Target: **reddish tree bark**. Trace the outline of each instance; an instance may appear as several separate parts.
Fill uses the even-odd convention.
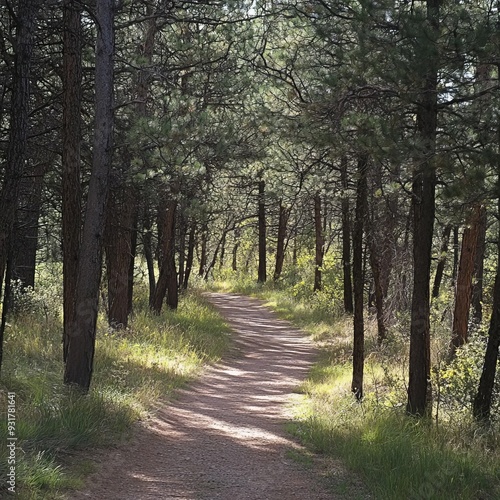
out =
[[[480,229],[480,222],[485,212],[484,206],[477,206],[473,209],[463,233],[458,273],[457,277],[455,297],[455,303],[453,321],[452,338],[450,348],[450,355],[454,356],[457,348],[465,344],[468,339],[468,327],[470,308],[472,296],[472,282],[476,257],[477,246]]]

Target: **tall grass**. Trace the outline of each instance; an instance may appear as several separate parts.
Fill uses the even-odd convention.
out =
[[[85,397],[62,384],[63,371],[61,340],[62,328],[60,316],[54,307],[47,315],[47,308],[27,310],[12,319],[7,330],[0,388],[1,409],[0,442],[7,443],[5,410],[8,391],[16,393],[16,433],[18,449],[16,453],[17,497],[30,499],[60,498],[67,489],[81,486],[81,477],[90,470],[81,460],[79,451],[109,445],[126,438],[133,422],[146,416],[160,399],[169,399],[175,390],[197,375],[205,364],[215,362],[227,351],[230,342],[229,329],[212,307],[198,294],[188,294],[182,297],[178,312],[165,310],[159,317],[148,314],[145,290],[135,290],[140,292],[135,304],[135,312],[128,329],[120,331],[110,330],[103,317],[99,317],[93,380],[90,392]],[[6,492],[6,465],[5,447],[1,446],[3,455],[0,459],[0,498]]]
[[[500,499],[500,443],[497,423],[489,429],[481,429],[474,423],[469,410],[441,403],[440,413],[433,420],[417,419],[405,415],[408,351],[408,340],[404,320],[392,326],[388,340],[383,347],[377,347],[375,319],[366,315],[366,330],[365,397],[359,404],[350,393],[352,340],[352,319],[342,315],[333,296],[330,309],[325,306],[325,297],[311,294],[301,297],[285,286],[271,284],[257,285],[247,278],[243,281],[228,279],[210,284],[212,288],[238,293],[244,293],[261,298],[280,315],[311,334],[321,347],[321,356],[301,388],[302,400],[294,409],[295,416],[288,429],[313,450],[341,459],[349,469],[360,476],[374,498],[386,500],[415,499]],[[436,311],[434,315],[440,319],[433,324],[433,339],[434,363],[439,364],[444,345],[448,346],[448,331],[441,324],[442,315]],[[453,397],[448,387],[448,399]],[[445,367],[443,373],[451,371]]]

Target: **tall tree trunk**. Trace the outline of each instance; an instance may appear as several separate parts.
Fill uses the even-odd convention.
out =
[[[163,219],[164,225],[161,232],[163,238],[161,255],[160,272],[152,305],[152,309],[155,314],[160,314],[165,296],[167,306],[171,309],[177,309],[178,303],[178,297],[177,276],[175,264],[175,227],[177,203],[176,198],[169,200],[166,204],[166,215]]]
[[[314,213],[315,235],[315,271],[313,291],[320,291],[322,288],[322,270],[324,251],[324,242],[321,207],[322,200],[319,192],[314,195]]]
[[[471,300],[472,298],[472,283],[479,232],[479,225],[485,211],[484,206],[476,206],[473,210],[463,233],[462,240],[462,245],[456,285],[455,300],[452,335],[450,350],[450,355],[454,356],[457,348],[465,344],[468,338],[468,326]]]
[[[63,44],[63,124],[62,137],[63,141],[62,156],[62,237],[63,259],[63,313],[64,318],[63,335],[63,358],[66,362],[71,325],[74,323],[75,299],[82,220],[82,194],[80,174],[80,145],[82,140],[81,123],[82,77],[82,46],[81,3],[74,0],[65,0],[63,8],[64,37]]]
[[[437,124],[437,80],[438,66],[439,10],[441,0],[427,0],[427,26],[422,27],[428,30],[429,56],[424,76],[425,82],[417,108],[417,133],[422,145],[422,151],[417,156],[413,174],[412,191],[413,225],[413,289],[411,313],[409,374],[407,412],[412,415],[424,416],[430,414],[432,403],[432,394],[430,378],[430,277],[433,231],[435,211],[435,196],[436,174],[434,160]]]
[[[474,280],[472,296],[473,319],[475,324],[478,325],[482,322],[483,316],[483,312],[482,308],[483,302],[483,288],[484,266],[484,261],[486,242],[487,216],[486,210],[484,210],[479,222],[478,237],[474,270]]]
[[[448,249],[449,239],[451,232],[451,225],[446,225],[443,231],[442,237],[442,241],[439,258],[433,285],[432,294],[432,298],[437,298],[439,295],[440,288],[444,272],[446,261]]]
[[[342,222],[342,254],[343,276],[343,297],[344,309],[347,314],[352,314],[354,310],[353,301],[353,294],[351,272],[351,233],[350,212],[350,208],[348,192],[347,158],[343,157],[341,161],[341,181],[343,193],[341,202]]]
[[[280,279],[282,272],[285,255],[285,242],[287,227],[288,217],[289,213],[287,209],[283,204],[282,200],[280,200],[279,207],[279,215],[278,228],[277,245],[276,254],[275,269],[273,277],[274,282]]]
[[[267,255],[266,236],[266,224],[265,201],[265,181],[260,179],[258,186],[259,191],[258,198],[258,236],[259,250],[258,254],[259,258],[258,267],[258,283],[265,283],[267,279],[267,264],[266,259]]]
[[[16,33],[13,76],[12,81],[12,94],[10,118],[10,133],[2,188],[0,194],[0,289],[5,274],[8,259],[11,254],[11,239],[15,221],[19,190],[27,154],[31,76],[31,65],[33,52],[36,14],[39,6],[39,1],[19,0],[16,18]],[[8,300],[4,302],[0,332],[0,368],[2,362],[4,333],[6,322]],[[10,280],[9,272],[7,273],[5,295],[8,299],[7,285]],[[8,272],[12,269],[12,265],[8,265]]]
[[[70,329],[64,380],[66,384],[75,384],[86,392],[89,388],[92,376],[101,271],[102,252],[107,200],[109,191],[109,178],[112,156],[113,124],[113,67],[114,45],[114,2],[110,0],[101,0],[97,2],[96,13],[97,37],[95,72],[95,128],[92,171],[89,186],[87,204],[78,264],[74,320]]]
[[[353,236],[353,274],[354,296],[354,312],[353,321],[354,329],[353,352],[353,373],[351,389],[358,400],[362,399],[363,395],[364,359],[364,290],[363,267],[363,241],[364,223],[366,214],[368,154],[361,154],[358,159],[358,179],[356,193],[356,199],[355,216]]]

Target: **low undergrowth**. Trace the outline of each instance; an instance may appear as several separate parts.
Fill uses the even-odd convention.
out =
[[[311,334],[321,347],[321,357],[302,386],[303,401],[295,407],[295,416],[288,429],[312,450],[341,459],[351,471],[357,473],[376,499],[393,499],[500,499],[500,442],[497,423],[488,429],[478,427],[471,417],[469,400],[464,395],[476,382],[469,357],[459,356],[455,364],[447,365],[444,359],[448,344],[447,329],[441,324],[443,316],[440,311],[434,311],[433,334],[434,392],[439,393],[439,405],[435,404],[432,419],[416,419],[405,414],[409,338],[404,333],[406,326],[403,319],[394,323],[383,346],[377,347],[375,319],[368,315],[366,319],[365,397],[359,404],[350,393],[352,338],[352,319],[341,314],[333,298],[330,310],[324,307],[325,296],[316,301],[314,294],[298,298],[288,288],[273,284],[257,285],[247,280],[227,280],[211,283],[211,287],[221,290],[252,295],[262,299],[280,315]]]
[[[62,329],[60,316],[56,310],[27,310],[12,319],[7,330],[0,388],[1,409],[0,441],[7,444],[6,407],[8,393],[15,394],[16,480],[16,496],[23,499],[51,499],[62,498],[67,490],[81,486],[83,477],[93,469],[91,463],[82,457],[91,454],[93,448],[106,447],[126,438],[133,422],[145,417],[160,399],[170,398],[175,390],[197,375],[204,364],[218,361],[229,346],[229,328],[199,294],[188,294],[182,297],[178,312],[165,310],[160,316],[153,316],[148,312],[144,292],[136,302],[134,315],[127,330],[111,330],[100,316],[97,336],[94,372],[91,390],[83,396],[62,384],[63,370],[61,341]],[[8,464],[3,444],[0,459],[0,498],[6,493]]]

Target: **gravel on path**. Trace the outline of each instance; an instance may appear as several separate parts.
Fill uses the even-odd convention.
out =
[[[301,447],[285,432],[284,427],[296,388],[305,377],[316,356],[314,347],[304,334],[278,318],[258,300],[231,294],[210,293],[205,295],[226,319],[234,332],[234,353],[221,363],[208,369],[200,380],[181,392],[176,400],[161,405],[154,417],[138,426],[131,444],[107,452],[98,466],[98,471],[90,477],[85,491],[71,495],[71,499],[122,500],[162,499],[209,500],[286,500],[290,499],[319,500],[353,497],[348,494],[340,496],[327,488],[326,481],[311,468],[292,458],[303,453]]]

